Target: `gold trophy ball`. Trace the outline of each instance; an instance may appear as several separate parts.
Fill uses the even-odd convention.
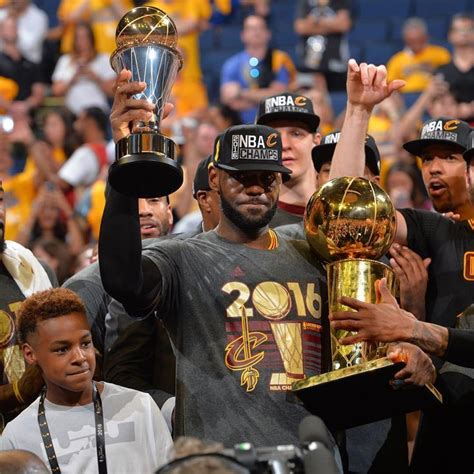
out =
[[[278,320],[283,318],[287,315],[291,308],[291,299],[288,290],[282,285],[276,282],[267,281],[258,284],[253,292],[252,299],[254,306],[261,315],[267,319],[272,320]]]
[[[174,49],[177,47],[178,37],[176,26],[172,19],[163,11],[157,8],[149,6],[143,6],[134,8],[126,13],[119,22],[116,29],[116,42],[118,50],[124,47],[147,45],[148,44],[160,44]]]
[[[314,193],[307,205],[305,212],[304,223],[306,237],[311,248],[323,261],[328,262],[349,258],[372,259],[378,259],[387,252],[395,236],[396,226],[396,216],[394,207],[387,193],[375,183],[363,178],[344,177],[331,180]]]

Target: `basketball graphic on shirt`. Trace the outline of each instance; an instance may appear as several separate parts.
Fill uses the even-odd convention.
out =
[[[288,290],[282,285],[276,282],[267,281],[261,283],[256,286],[252,296],[253,305],[260,314],[264,317],[271,320],[278,320],[283,318],[287,315],[291,308],[291,299]]]

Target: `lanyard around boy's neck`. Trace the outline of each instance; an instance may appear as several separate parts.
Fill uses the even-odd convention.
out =
[[[105,439],[103,414],[101,398],[98,390],[95,384],[93,382],[93,399],[95,420],[96,440],[97,455],[99,474],[107,474],[107,470],[105,446]],[[51,469],[53,474],[60,474],[60,468],[56,456],[45,414],[44,402],[46,394],[46,389],[44,389],[41,394],[38,411],[38,422],[45,449]]]

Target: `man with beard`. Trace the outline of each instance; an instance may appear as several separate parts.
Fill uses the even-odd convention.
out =
[[[129,314],[139,317],[156,312],[163,320],[176,351],[177,367],[175,434],[222,441],[227,446],[246,440],[257,446],[264,446],[297,442],[297,426],[308,412],[288,394],[292,382],[321,372],[328,362],[328,355],[321,349],[330,347],[321,332],[327,309],[324,270],[304,242],[285,239],[269,228],[269,222],[275,213],[282,176],[290,173],[282,164],[281,136],[273,129],[259,125],[230,127],[216,141],[209,176],[209,185],[221,198],[220,223],[215,229],[186,240],[167,240],[141,252],[137,206],[135,200],[110,189],[104,213],[99,244],[101,274],[105,289],[122,303]],[[115,141],[127,135],[129,120],[147,120],[151,111],[150,103],[129,98],[143,89],[143,84],[126,82],[129,76],[124,70],[119,77],[111,119]],[[432,369],[424,365],[423,374],[430,378]],[[122,236],[122,229],[127,229],[127,236]]]
[[[4,237],[6,213],[4,198],[4,190],[0,180],[0,364],[1,374],[0,397],[0,432],[3,431],[5,423],[11,420],[37,396],[43,384],[43,379],[39,370],[33,367],[26,367],[16,336],[15,313],[21,301],[35,292],[57,285],[57,280],[52,271],[36,259],[30,251],[13,241],[5,241]]]
[[[474,217],[474,208],[470,198],[466,162],[463,154],[469,146],[469,136],[471,129],[468,123],[452,118],[435,118],[426,121],[423,125],[419,139],[407,142],[403,146],[408,152],[421,158],[421,169],[424,182],[435,210],[441,213],[451,212],[459,215],[461,219],[470,219]]]

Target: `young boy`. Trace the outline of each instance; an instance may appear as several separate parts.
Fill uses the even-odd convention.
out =
[[[160,411],[148,394],[104,382],[92,382],[95,366],[95,353],[83,303],[73,291],[62,288],[56,288],[37,293],[25,300],[18,313],[18,332],[26,362],[40,366],[46,386],[40,397],[36,400],[6,427],[0,440],[0,449],[24,449],[37,454],[54,473],[92,473],[96,472],[123,473],[135,472],[150,473],[166,462],[166,456],[172,443],[171,436]]]

